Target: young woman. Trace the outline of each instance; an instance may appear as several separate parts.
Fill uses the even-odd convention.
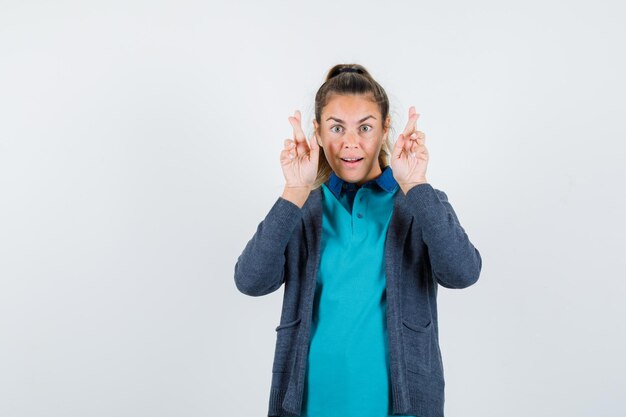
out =
[[[300,112],[289,118],[294,132],[294,138],[285,140],[280,159],[286,182],[284,190],[245,247],[235,266],[235,284],[242,293],[253,296],[269,294],[285,284],[281,320],[277,327],[268,416],[349,417],[386,417],[391,416],[444,417],[444,371],[439,343],[436,299],[438,284],[447,288],[466,288],[478,280],[482,264],[480,253],[469,240],[444,192],[432,187],[425,178],[428,156],[424,133],[415,128],[419,116],[411,106],[407,124],[393,146],[389,140],[390,120],[388,95],[361,65],[335,65],[329,72],[315,99],[314,131],[308,142],[302,129]]]

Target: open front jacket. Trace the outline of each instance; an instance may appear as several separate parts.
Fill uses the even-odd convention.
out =
[[[428,182],[414,186],[405,194],[401,190],[394,196],[394,207],[386,238],[384,255],[386,276],[387,316],[392,410],[393,414],[414,414],[421,417],[444,417],[444,370],[438,335],[437,295],[438,285],[448,288],[466,288],[478,280],[482,264],[480,253],[469,240],[444,192],[434,188]],[[276,341],[272,372],[268,416],[300,416],[301,412],[317,271],[320,260],[320,244],[322,228],[322,189],[317,187],[311,193],[302,208],[279,196],[237,260],[234,270],[236,288],[245,295],[260,296],[274,292],[285,284],[280,324],[276,327]]]

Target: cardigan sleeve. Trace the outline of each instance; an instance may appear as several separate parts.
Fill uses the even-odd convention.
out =
[[[409,209],[422,229],[422,237],[427,247],[433,275],[438,283],[447,288],[465,288],[473,284],[478,280],[482,265],[481,253],[474,247],[447,198],[445,192],[434,188],[428,182],[411,187],[406,195]]]
[[[291,236],[295,228],[302,219],[302,209],[292,202],[280,196],[276,201],[264,219],[260,222],[255,233],[245,246],[234,267],[234,278],[237,289],[244,294],[252,296],[260,296],[268,294],[278,289],[284,281],[285,251]]]

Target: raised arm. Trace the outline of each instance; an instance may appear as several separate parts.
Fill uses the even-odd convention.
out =
[[[444,192],[433,188],[426,179],[426,171],[430,153],[425,145],[425,133],[416,129],[416,123],[420,116],[412,105],[409,109],[409,117],[405,129],[399,136],[393,149],[391,163],[394,176],[406,197],[409,209],[421,227],[423,239],[427,247],[434,277],[438,283],[447,288],[466,288],[478,280],[482,264],[480,253],[469,240]]]
[[[268,294],[278,289],[284,281],[285,253],[289,240],[302,218],[302,208],[309,195],[317,175],[319,148],[314,136],[312,135],[309,146],[301,126],[301,113],[297,110],[294,116],[288,118],[293,128],[294,138],[285,140],[283,149],[280,155],[280,161],[286,182],[283,194],[275,203],[263,221],[259,224],[255,233],[248,242],[236,263],[234,273],[235,283],[238,290],[246,295],[259,296]]]

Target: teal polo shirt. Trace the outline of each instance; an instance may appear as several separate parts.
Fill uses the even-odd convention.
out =
[[[317,276],[302,416],[313,417],[391,417],[389,360],[386,321],[386,280],[384,260],[384,248],[386,235],[393,208],[395,194],[400,189],[387,166],[379,177],[360,186],[345,182],[333,172],[326,183],[322,184],[323,210],[320,265]]]

